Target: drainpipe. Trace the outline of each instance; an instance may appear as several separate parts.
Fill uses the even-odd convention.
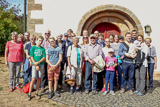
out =
[[[24,0],[24,34],[26,31],[26,0]]]

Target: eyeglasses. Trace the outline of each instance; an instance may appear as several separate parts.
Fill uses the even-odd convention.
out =
[[[88,39],[88,37],[83,37],[83,39]]]
[[[95,37],[91,37],[91,39],[95,39]]]
[[[26,35],[24,36],[28,36],[30,35]]]
[[[44,33],[47,34],[51,34],[49,33]]]
[[[37,40],[32,38],[31,38],[31,40]]]
[[[65,36],[63,37],[67,37],[69,36]]]

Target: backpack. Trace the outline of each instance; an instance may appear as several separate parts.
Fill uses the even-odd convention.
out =
[[[28,93],[29,92],[30,84],[29,82],[28,84],[27,84],[22,88],[21,92]]]

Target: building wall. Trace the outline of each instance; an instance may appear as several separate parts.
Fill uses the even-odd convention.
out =
[[[44,34],[44,32],[48,29],[52,30],[51,31],[51,35],[55,37],[59,34],[62,33],[66,32],[69,28],[73,29],[74,32],[77,32],[78,26],[81,19],[82,19],[86,12],[90,11],[92,9],[98,7],[96,6],[111,4],[118,5],[126,8],[133,12],[140,22],[144,36],[147,37],[147,36],[144,31],[144,26],[148,24],[151,26],[152,30],[151,37],[153,40],[152,46],[153,45],[156,47],[157,51],[158,58],[159,58],[160,50],[158,50],[159,34],[158,36],[159,32],[160,16],[157,10],[160,10],[159,4],[158,0],[153,1],[147,0],[28,0],[28,22],[27,24],[28,28],[27,30],[32,33],[30,34],[40,35]],[[158,68],[156,71],[160,71],[160,64],[158,60]]]

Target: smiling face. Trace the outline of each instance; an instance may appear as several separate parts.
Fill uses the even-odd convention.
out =
[[[117,42],[119,41],[119,36],[117,35],[114,36],[114,41]]]
[[[19,35],[18,38],[18,40],[23,42],[24,38],[23,35]]]
[[[115,52],[108,52],[109,56],[112,57],[113,57],[114,53]]]
[[[29,41],[29,38],[30,34],[26,32],[24,36],[25,40],[25,41]]]
[[[50,44],[53,48],[54,47],[56,46],[56,41],[53,39],[49,39]]]
[[[40,46],[41,46],[42,42],[43,44],[43,39],[39,38],[37,40],[37,45]]]
[[[105,45],[109,47],[110,45],[110,41],[108,37],[106,40],[105,38]]]
[[[140,36],[139,35],[137,39],[141,44],[143,42],[143,38]]]
[[[132,36],[135,40],[137,37],[137,31],[132,31]]]
[[[150,39],[146,39],[145,42],[148,47],[150,47],[151,41]]]
[[[34,37],[30,37],[30,42],[33,44],[35,44],[36,39],[35,35]]]
[[[63,36],[61,33],[60,35],[58,35],[57,39],[60,40],[62,40]]]
[[[109,36],[110,42],[111,43],[115,42],[114,41],[114,37],[113,36]]]
[[[50,31],[46,31],[48,32],[45,32],[45,38],[48,40],[51,34],[50,35]]]
[[[18,42],[17,41],[18,36],[16,35],[12,35],[11,37],[14,42]]]
[[[125,38],[127,42],[130,42],[131,40],[131,34],[126,34]]]
[[[79,42],[79,39],[75,38],[77,39],[73,39],[73,43],[75,47],[77,47]]]
[[[95,44],[96,40],[96,38],[94,37],[92,37],[90,38],[91,44]]]

